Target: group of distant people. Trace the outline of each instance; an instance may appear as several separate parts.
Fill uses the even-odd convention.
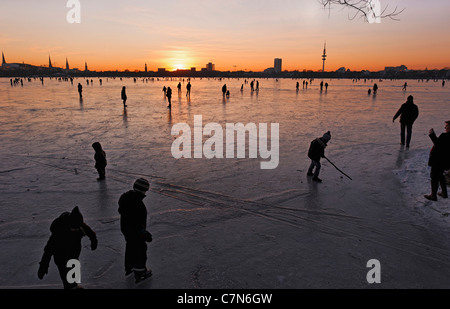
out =
[[[423,196],[428,200],[437,201],[439,196],[445,199],[448,198],[448,194],[447,185],[444,172],[450,169],[450,120],[445,122],[445,131],[438,138],[433,128],[429,130],[429,136],[433,144],[429,156],[428,164],[431,168],[430,179],[431,177],[431,193]],[[414,102],[413,96],[409,96],[406,101],[399,109],[393,117],[393,123],[399,116],[401,125],[400,140],[401,145],[409,149],[412,136],[412,128],[419,115],[419,110],[417,106]],[[308,153],[308,157],[312,160],[307,173],[308,176],[313,176],[313,181],[322,182],[319,176],[321,165],[320,160],[325,157],[325,149],[331,138],[331,134],[329,130],[323,136],[312,141]],[[438,191],[441,186],[441,192]]]

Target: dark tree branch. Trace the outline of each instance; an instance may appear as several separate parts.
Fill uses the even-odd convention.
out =
[[[381,8],[380,0],[318,0],[324,8],[328,8],[330,14],[332,6],[338,6],[342,8],[347,8],[350,10],[349,19],[352,20],[356,19],[357,17],[362,18],[367,22],[378,20],[382,18],[389,18],[396,21],[400,20],[397,18],[405,9],[400,10],[397,6],[392,10],[389,9],[389,5],[387,5],[383,8]]]

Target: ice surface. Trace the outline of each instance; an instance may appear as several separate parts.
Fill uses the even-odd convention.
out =
[[[176,88],[179,80],[103,79],[103,85],[94,77],[92,87],[80,78],[73,83],[46,79],[43,86],[38,80],[25,81],[23,87],[11,87],[9,79],[0,79],[0,136],[2,144],[0,152],[0,250],[0,288],[62,288],[56,266],[51,262],[48,276],[41,280],[37,278],[38,264],[48,237],[51,222],[63,212],[79,206],[87,222],[98,234],[99,248],[90,252],[88,239],[84,239],[81,257],[83,285],[88,288],[362,288],[449,288],[450,282],[449,201],[440,199],[436,204],[423,199],[430,190],[427,161],[431,143],[427,132],[432,126],[438,134],[443,131],[444,121],[449,119],[449,89],[438,82],[408,81],[408,91],[401,91],[404,81],[325,80],[330,84],[327,92],[320,92],[317,78],[307,89],[294,90],[297,80],[259,79],[260,91],[252,93],[242,79],[191,79],[192,91],[190,101],[185,96],[186,80],[182,81],[182,94],[178,96]],[[173,124],[184,122],[193,127],[194,115],[202,115],[204,123],[280,123],[280,163],[276,170],[260,170],[261,159],[173,159],[171,152]],[[149,213],[148,228],[155,240],[149,245],[148,264],[155,275],[137,287],[132,278],[125,278],[123,269],[124,241],[119,228],[118,199],[141,176],[152,181],[151,190],[145,200]],[[310,162],[306,155],[310,141],[329,130],[333,134],[325,155],[353,178],[353,182],[344,177],[326,161],[322,161],[321,184],[313,183],[305,174]],[[420,110],[409,151],[399,146],[399,123],[392,124],[393,116],[408,95],[413,95]],[[100,141],[108,158],[107,181],[98,184],[91,143]],[[377,258],[381,264],[382,284],[368,285],[366,262]],[[172,112],[168,112],[162,90],[164,85],[173,88]],[[125,114],[120,96],[122,86],[127,86],[128,106]],[[375,81],[380,87],[377,97],[366,93]],[[222,97],[221,86],[226,83],[231,93],[230,99]],[[79,101],[76,84],[83,84],[83,101]]]

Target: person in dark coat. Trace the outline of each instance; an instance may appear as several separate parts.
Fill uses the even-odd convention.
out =
[[[68,261],[74,259],[78,260],[81,252],[81,239],[85,236],[89,237],[91,244],[91,250],[96,250],[98,243],[96,233],[83,221],[83,217],[77,206],[70,212],[65,212],[52,222],[50,229],[51,235],[44,249],[44,253],[39,264],[38,277],[41,281],[46,273],[47,275],[51,258],[53,256],[54,261],[58,268],[60,276],[63,282],[64,289],[71,289],[79,287],[77,283],[69,283],[67,280],[67,274],[70,269],[66,266]]]
[[[438,195],[444,198],[448,198],[447,186],[446,181],[444,174],[444,171],[450,169],[450,121],[445,121],[445,133],[442,133],[438,138],[433,129],[430,129],[429,134],[430,139],[433,141],[433,146],[430,152],[428,165],[431,167],[431,194],[423,196],[428,200],[437,201],[437,195]],[[438,193],[439,185],[441,186],[442,192]]]
[[[146,279],[152,275],[151,270],[146,267],[147,255],[147,242],[152,242],[152,235],[147,230],[147,210],[143,201],[150,186],[146,179],[141,178],[134,182],[133,189],[121,195],[119,202],[120,225],[122,234],[124,235],[126,243],[125,258],[125,275],[127,276],[134,272],[136,283]]]
[[[406,139],[406,147],[408,148],[410,147],[410,143],[412,136],[412,128],[414,123],[419,115],[419,111],[418,106],[414,104],[414,100],[413,96],[409,96],[406,103],[404,103],[393,117],[393,123],[400,115],[401,131],[401,144],[405,146],[405,130],[407,134]]]
[[[95,168],[97,169],[99,176],[100,177],[96,179],[99,181],[106,179],[105,178],[105,169],[107,165],[106,154],[101,145],[99,142],[96,142],[92,144],[92,146],[95,151],[94,160],[95,158]]]
[[[319,177],[321,166],[320,162],[321,158],[325,157],[325,149],[327,145],[331,138],[331,134],[329,130],[328,132],[324,134],[321,138],[318,138],[312,141],[308,152],[308,156],[311,160],[311,164],[308,170],[307,175],[309,176],[313,176],[313,181],[322,182],[322,181]],[[315,172],[314,170],[315,167]]]
[[[168,87],[166,92],[166,96],[168,100],[168,108],[171,109],[171,103],[172,93],[172,89],[169,87]]]
[[[122,89],[121,94],[121,98],[123,101],[124,108],[128,106],[126,105],[127,97],[126,92],[126,88],[125,85]]]
[[[83,88],[80,82],[78,85],[78,89],[79,97],[82,98],[82,88]]]

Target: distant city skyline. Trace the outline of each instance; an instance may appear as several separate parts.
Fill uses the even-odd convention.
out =
[[[404,65],[412,69],[441,69],[450,66],[449,52],[450,40],[447,32],[450,26],[447,15],[450,10],[450,0],[423,1],[417,0],[404,0],[390,1],[389,5],[405,8],[398,21],[383,19],[380,24],[366,23],[362,20],[349,20],[349,11],[335,9],[329,12],[321,7],[317,1],[303,0],[296,1],[282,0],[278,1],[260,0],[207,1],[203,0],[183,1],[179,0],[153,1],[136,0],[124,2],[114,1],[81,1],[81,24],[70,24],[66,21],[67,9],[65,1],[43,0],[41,1],[3,2],[0,14],[0,24],[4,30],[0,36],[0,47],[9,63],[28,63],[44,67],[50,54],[54,66],[65,68],[67,58],[71,68],[83,69],[87,61],[92,71],[124,70],[143,71],[146,63],[149,71],[165,68],[170,71],[178,69],[203,68],[209,63],[213,63],[217,71],[262,71],[272,66],[275,57],[283,60],[283,71],[305,70],[320,71],[323,67],[322,53],[324,40],[327,44],[326,72],[345,67],[355,71],[367,69],[373,71],[383,70],[385,66],[397,66]]]

